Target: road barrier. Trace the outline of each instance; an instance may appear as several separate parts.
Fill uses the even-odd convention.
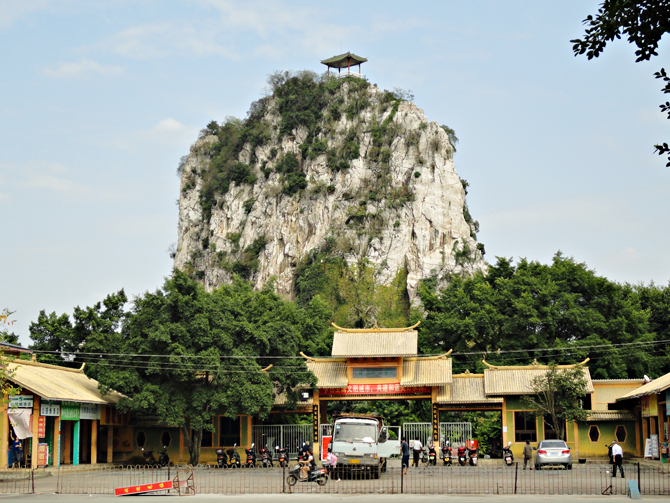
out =
[[[369,472],[334,472],[325,485],[320,486],[313,482],[298,482],[292,487],[286,482],[291,468],[262,468],[220,469],[210,466],[195,467],[189,485],[194,493],[217,494],[323,493],[328,494],[402,493],[407,494],[522,494],[545,495],[627,495],[629,479],[636,482],[642,496],[655,495],[670,495],[670,476],[667,465],[650,466],[638,464],[624,464],[625,478],[611,478],[611,465],[597,463],[580,465],[574,464],[572,471],[561,468],[545,468],[541,470],[525,470],[517,463],[508,467],[498,460],[494,463],[477,466],[431,466],[423,464],[418,468],[410,468],[408,475],[403,475],[399,464],[391,466],[376,479]],[[191,470],[190,467],[160,467],[138,466],[119,467],[81,465],[77,467],[63,466],[48,475],[44,469],[0,470],[0,493],[55,492],[65,494],[114,494],[114,489],[120,487],[139,486],[167,480],[174,480],[179,470]]]

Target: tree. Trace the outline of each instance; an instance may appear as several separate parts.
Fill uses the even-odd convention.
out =
[[[540,417],[549,418],[560,439],[566,440],[566,433],[565,426],[568,421],[585,421],[589,413],[581,407],[580,401],[587,393],[587,380],[585,376],[583,366],[577,365],[571,368],[560,368],[553,362],[547,372],[534,378],[532,382],[532,394],[524,396],[523,400],[534,409],[535,413]]]
[[[426,311],[425,319],[419,328],[419,348],[421,353],[442,353],[454,349],[454,372],[483,371],[482,358],[497,365],[528,365],[535,359],[546,362],[550,358],[558,358],[565,363],[577,363],[588,357],[592,358],[589,367],[594,377],[606,379],[659,375],[670,371],[667,355],[648,351],[658,337],[650,329],[650,307],[642,304],[639,289],[613,282],[598,276],[585,265],[558,252],[549,265],[523,259],[516,264],[509,259],[499,257],[496,264],[490,265],[487,275],[479,274],[471,278],[453,278],[447,288],[435,293],[428,282],[421,284],[419,292]],[[670,317],[659,317],[658,326]],[[653,305],[663,305],[660,300]]]
[[[0,341],[12,344],[18,344],[18,337],[14,334],[8,332],[8,326],[13,325],[14,321],[10,319],[14,311],[10,311],[8,308],[4,308],[0,315]],[[7,366],[3,364],[0,367],[0,393],[6,394],[10,396],[15,395],[22,389],[14,386],[9,380],[12,374],[12,371],[7,370]],[[2,355],[2,360],[5,362],[11,361],[13,358],[7,355]]]
[[[615,39],[620,39],[622,35],[627,37],[629,43],[634,43],[637,47],[635,53],[637,57],[636,62],[650,60],[652,56],[657,56],[657,49],[662,36],[670,31],[670,0],[605,0],[594,17],[590,15],[583,22],[587,26],[584,38],[571,40],[575,55],[586,54],[588,59],[597,58],[602,52],[608,43]],[[663,68],[654,75],[665,83],[663,93],[670,94],[670,79]],[[670,148],[666,142],[655,146],[657,152],[661,155],[670,152]],[[670,120],[670,102],[660,105],[662,112],[666,112]],[[670,166],[670,161],[665,165]]]
[[[14,321],[9,319],[15,311],[11,311],[7,308],[4,308],[0,315],[0,342],[6,342],[12,344],[19,344],[18,336],[12,332],[11,334],[7,327],[13,325]]]
[[[84,332],[75,335],[80,344],[77,358],[87,361],[86,373],[100,382],[103,389],[112,388],[128,396],[119,403],[120,408],[138,414],[158,416],[160,421],[181,427],[189,451],[191,464],[198,464],[203,431],[212,431],[212,421],[216,413],[234,417],[240,414],[255,414],[262,418],[269,413],[274,403],[274,392],[286,393],[290,405],[297,402],[296,386],[300,384],[313,385],[316,379],[307,369],[303,358],[290,358],[300,351],[312,349],[315,342],[303,340],[302,328],[318,341],[327,329],[324,307],[311,304],[305,309],[297,309],[295,304],[283,300],[273,292],[271,283],[255,293],[250,284],[236,277],[233,284],[223,286],[211,293],[176,269],[160,290],[137,297],[123,320],[120,331],[100,333],[94,315]]]

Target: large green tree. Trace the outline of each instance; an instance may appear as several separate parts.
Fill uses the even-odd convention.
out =
[[[302,309],[274,294],[271,283],[259,291],[254,291],[252,285],[239,279],[210,293],[177,269],[158,291],[137,297],[127,312],[122,311],[126,299],[121,291],[88,309],[75,309],[75,322],[68,332],[67,318],[43,315],[31,328],[36,347],[48,346],[50,351],[61,352],[76,363],[86,362],[85,372],[100,382],[103,388],[112,388],[127,396],[118,406],[135,414],[156,416],[162,421],[182,428],[193,465],[198,463],[203,431],[211,431],[214,415],[221,414],[232,417],[242,414],[267,415],[273,406],[275,392],[286,393],[289,404],[297,402],[296,386],[300,384],[312,385],[316,381],[301,357],[293,358],[301,351],[312,353],[329,338],[327,325],[332,313],[317,296]]]
[[[670,31],[670,0],[604,0],[595,16],[589,15],[584,21],[586,28],[584,38],[572,40],[575,55],[586,55],[588,59],[597,58],[605,48],[608,43],[623,36],[638,47],[635,53],[637,57],[636,62],[650,60],[652,56],[658,56],[657,49],[663,35]],[[670,94],[670,80],[664,68],[654,74],[665,83],[663,93]],[[670,151],[670,146],[665,143],[654,145],[660,156]],[[662,112],[667,113],[670,119],[670,101],[660,105]]]
[[[438,353],[454,349],[454,371],[483,371],[481,360],[500,365],[530,364],[534,360],[546,362],[553,360],[565,363],[577,363],[590,356],[589,368],[595,378],[621,378],[660,375],[670,370],[667,356],[650,351],[658,337],[650,328],[650,309],[642,303],[637,288],[616,283],[597,275],[585,265],[558,253],[549,265],[523,259],[515,265],[511,259],[499,258],[486,275],[477,275],[472,278],[454,278],[445,290],[436,293],[425,283],[420,288],[421,298],[427,311],[424,322],[420,327],[420,353]]]

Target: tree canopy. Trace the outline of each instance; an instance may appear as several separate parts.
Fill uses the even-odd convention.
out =
[[[635,53],[637,57],[636,62],[650,60],[652,56],[656,56],[659,43],[664,34],[670,32],[670,1],[666,0],[605,0],[598,10],[596,16],[589,15],[584,21],[586,29],[583,39],[572,39],[574,55],[586,55],[588,59],[596,58],[601,54],[608,43],[623,36],[627,38],[628,42],[637,45]],[[654,75],[665,83],[663,94],[670,94],[670,79],[663,68]],[[670,146],[666,143],[655,145],[656,151],[661,155],[670,152]],[[660,105],[662,112],[667,112],[670,119],[670,102]],[[670,166],[670,161],[666,166]]]
[[[274,403],[274,393],[286,393],[289,406],[297,401],[296,385],[314,385],[316,379],[307,369],[303,358],[294,358],[300,351],[313,352],[328,336],[327,323],[332,314],[317,296],[303,310],[274,294],[271,283],[255,293],[250,284],[238,278],[232,284],[223,286],[211,293],[177,269],[158,291],[137,297],[127,312],[121,310],[126,300],[123,292],[113,295],[91,308],[75,310],[75,322],[69,331],[66,317],[40,315],[39,322],[31,326],[36,348],[50,347],[69,355],[75,363],[86,362],[85,372],[105,386],[127,395],[118,406],[139,415],[157,416],[160,421],[182,427],[193,465],[198,463],[203,430],[211,431],[213,418],[219,413],[233,418],[239,414],[255,414],[262,418],[269,413]]]
[[[479,274],[472,278],[454,278],[446,289],[439,293],[432,290],[426,281],[420,288],[420,295],[427,312],[419,334],[420,353],[438,353],[454,349],[454,372],[483,370],[482,358],[496,365],[528,365],[535,359],[542,362],[577,363],[590,356],[589,367],[594,378],[618,378],[639,377],[645,374],[657,376],[670,371],[667,343],[659,344],[668,334],[667,322],[670,318],[669,291],[652,285],[636,287],[619,284],[598,276],[585,265],[564,256],[559,252],[549,265],[523,259],[516,264],[510,259],[498,257],[486,275]]]

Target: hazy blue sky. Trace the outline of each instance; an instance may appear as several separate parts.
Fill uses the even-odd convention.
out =
[[[634,48],[622,40],[612,44],[597,61],[574,57],[569,40],[583,34],[582,19],[596,11],[598,0],[547,2],[528,1],[340,2],[195,0],[191,1],[0,0],[0,213],[2,228],[0,243],[0,306],[16,310],[14,329],[27,345],[29,324],[41,310],[71,313],[75,305],[88,306],[123,287],[130,296],[158,287],[172,268],[166,249],[176,241],[178,182],[175,172],[179,160],[209,120],[245,115],[250,103],[262,95],[267,74],[280,69],[323,70],[318,60],[350,50],[369,59],[362,69],[371,82],[388,89],[395,86],[412,90],[428,118],[453,127],[460,140],[455,158],[458,174],[470,182],[468,202],[490,262],[497,256],[522,257],[547,262],[558,249],[619,282],[669,282],[670,270],[668,221],[670,213],[670,173],[663,158],[653,154],[653,143],[670,140],[670,124],[659,111],[661,83],[652,77],[670,54],[667,40],[660,47],[660,60],[634,64]]]

